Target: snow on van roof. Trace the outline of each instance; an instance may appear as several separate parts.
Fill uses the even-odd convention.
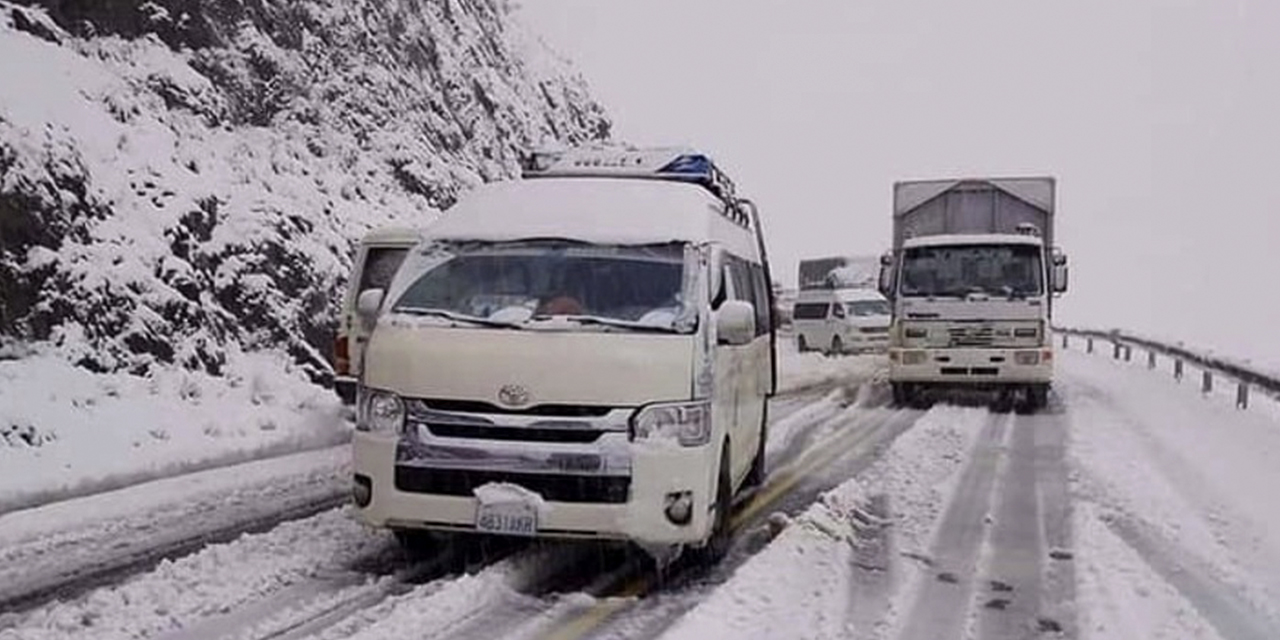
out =
[[[756,250],[751,231],[735,224],[722,215],[724,204],[701,186],[683,182],[645,179],[572,177],[506,181],[481,186],[444,213],[427,231],[435,239],[505,241],[539,238],[562,238],[602,244],[648,244],[668,242],[705,242],[714,240],[745,256],[755,256]]]

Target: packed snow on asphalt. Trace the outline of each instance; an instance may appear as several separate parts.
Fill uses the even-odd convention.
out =
[[[944,637],[995,638],[1041,637],[1260,640],[1278,637],[1280,615],[1280,526],[1271,490],[1280,483],[1280,406],[1259,394],[1245,411],[1224,391],[1207,394],[1162,370],[1067,349],[1059,354],[1060,381],[1049,411],[1034,415],[998,414],[982,408],[938,405],[923,413],[867,467],[819,496],[805,509],[767,519],[776,535],[715,582],[660,588],[640,598],[672,605],[645,610],[637,597],[541,584],[592,554],[579,544],[555,544],[498,552],[444,566],[426,566],[401,556],[388,535],[365,530],[341,507],[196,551],[79,596],[0,616],[0,638],[265,638],[543,637],[550,626],[572,631],[579,615],[603,618],[594,638],[786,637],[897,640]],[[769,452],[785,465],[790,452],[821,448],[846,416],[875,411],[883,365],[873,357],[831,358],[786,353],[787,392],[775,404]],[[81,509],[59,511],[59,504],[0,515],[0,539],[8,546],[79,527],[76,511],[96,512],[98,520],[139,518],[187,495],[202,503],[240,488],[243,501],[265,499],[252,491],[269,472],[192,486],[173,485],[167,502],[156,484],[135,486],[141,511],[107,493],[79,498]],[[339,457],[319,451],[289,464],[298,484],[340,483],[345,470]],[[669,612],[659,625],[639,618]],[[26,562],[22,551],[5,562]]]

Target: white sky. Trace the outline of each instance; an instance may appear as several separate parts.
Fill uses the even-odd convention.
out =
[[[797,260],[816,255],[883,252],[889,242],[891,184],[896,179],[1001,174],[1053,174],[1059,178],[1058,240],[1072,260],[1072,288],[1060,308],[1063,322],[1146,331],[1280,363],[1280,272],[1274,259],[1280,228],[1280,2],[1273,0],[540,0],[524,0],[519,16],[580,70],[615,121],[615,138],[641,144],[690,144],[708,150],[762,208],[778,278],[793,284]]]

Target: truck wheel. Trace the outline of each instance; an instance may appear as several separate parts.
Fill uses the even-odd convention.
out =
[[[731,542],[730,519],[730,511],[732,507],[732,481],[731,476],[729,446],[727,441],[722,449],[716,492],[716,501],[715,514],[711,534],[703,546],[689,549],[690,559],[695,565],[705,567],[714,566],[726,555]]]
[[[809,350],[807,343],[803,335],[799,335],[797,339],[797,347],[799,352],[803,353]]]
[[[766,400],[762,414],[759,442],[751,467],[743,483],[743,488],[757,488],[763,485],[767,475],[765,465],[768,430],[768,405]]]
[[[1044,384],[1030,385],[1026,390],[1024,413],[1035,413],[1043,410],[1047,407],[1048,401],[1048,385]]]
[[[904,407],[908,405],[910,400],[906,383],[896,382],[891,383],[892,395],[892,402],[895,407]]]
[[[833,337],[830,349],[830,355],[835,356],[841,355],[844,350],[843,342],[839,336]]]

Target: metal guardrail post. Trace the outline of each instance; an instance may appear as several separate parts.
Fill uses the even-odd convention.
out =
[[[1247,409],[1249,402],[1249,387],[1247,383],[1242,382],[1238,384],[1236,403],[1238,409]]]
[[[1213,383],[1212,372],[1205,370],[1202,377],[1202,392],[1207,394],[1213,391]]]
[[[1065,349],[1069,348],[1069,334],[1064,333],[1062,336],[1062,347],[1065,351]]]
[[[1147,363],[1149,369],[1155,369],[1157,364],[1156,361],[1156,355],[1155,351],[1148,351],[1148,358]]]
[[[1113,359],[1120,359],[1121,356],[1122,346],[1119,342],[1113,342],[1113,350],[1112,348],[1113,355]]]
[[[1094,341],[1092,337],[1086,338],[1086,352],[1090,354],[1094,353]]]
[[[1179,358],[1174,359],[1174,375],[1175,379],[1179,381],[1183,378],[1184,372],[1183,361]]]
[[[1132,347],[1129,345],[1124,345],[1124,359],[1126,362],[1130,362],[1132,357]]]

